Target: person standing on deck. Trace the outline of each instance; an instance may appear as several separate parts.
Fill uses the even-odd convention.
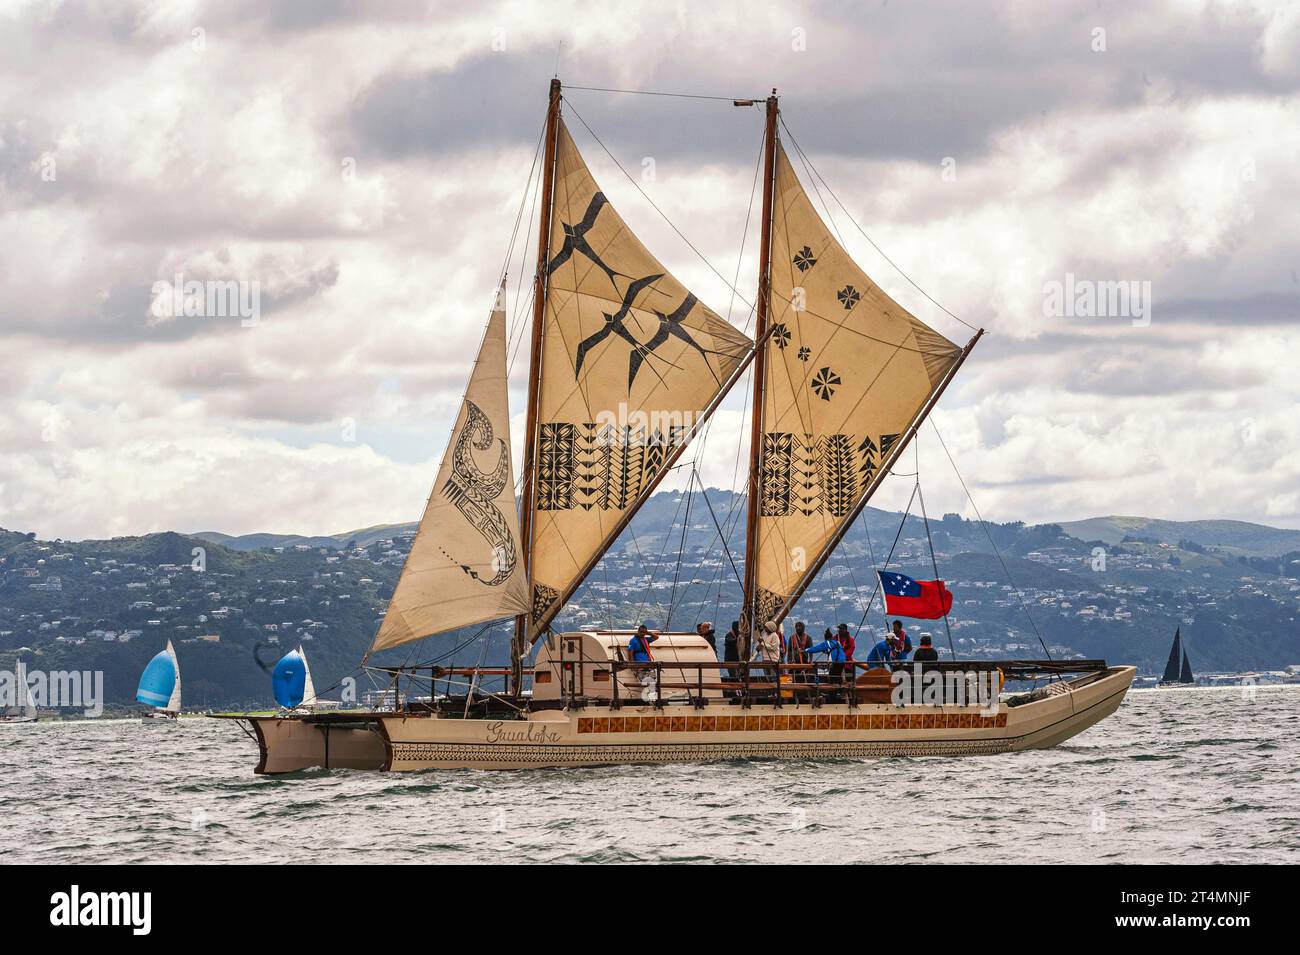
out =
[[[652,662],[652,658],[649,645],[657,639],[657,635],[651,632],[646,624],[642,624],[638,629],[635,635],[629,642],[627,646],[627,651],[632,662],[637,663],[647,663]]]
[[[778,627],[775,621],[769,620],[764,625],[763,630],[756,642],[753,658],[754,662],[763,663],[778,663],[781,658],[782,645]],[[751,679],[772,680],[775,674],[773,670],[766,667],[759,668],[751,675]]]
[[[657,634],[651,632],[647,624],[643,623],[627,645],[627,652],[633,664],[649,664],[653,662],[650,646],[657,638]],[[642,688],[642,699],[649,701],[657,696],[655,669],[649,666],[633,667],[634,671],[640,670],[639,677]]]
[[[939,655],[932,645],[932,637],[928,634],[923,634],[920,638],[920,645],[913,656],[913,660],[917,662],[939,662]]]
[[[856,647],[856,643],[854,638],[850,633],[848,625],[845,622],[838,625],[837,638],[844,650],[846,661],[853,661]]]
[[[739,622],[734,620],[724,637],[724,662],[738,664],[740,659],[739,654]],[[728,680],[735,681],[738,676],[736,667],[729,667],[725,672]]]
[[[811,637],[806,631],[804,621],[798,621],[795,625],[795,629],[787,647],[787,662],[793,664],[805,664],[809,662],[807,649],[811,644]],[[807,671],[797,671],[794,675],[794,679],[799,682],[806,682],[808,677]]]
[[[904,630],[902,625],[901,620],[895,619],[892,625],[892,634],[899,648],[903,658],[913,649],[910,637]]]
[[[824,639],[819,643],[810,645],[807,649],[806,654],[810,657],[824,653],[828,655],[830,662],[829,678],[835,682],[842,678],[846,659],[843,646],[828,628],[825,632]]]
[[[872,664],[887,665],[897,658],[896,644],[894,635],[890,632],[886,637],[875,644],[869,653],[866,662]]]
[[[717,653],[716,638],[716,632],[711,622],[705,622],[697,625],[697,632],[709,645],[715,657]]]

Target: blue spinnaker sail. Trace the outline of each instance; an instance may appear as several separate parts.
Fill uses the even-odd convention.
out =
[[[295,708],[303,702],[305,690],[307,668],[305,658],[295,649],[284,655],[277,663],[272,673],[273,691],[276,702],[282,707],[289,709]]]
[[[177,679],[177,672],[175,662],[165,648],[152,658],[142,674],[136,696],[139,702],[158,707],[165,707],[171,698]]]

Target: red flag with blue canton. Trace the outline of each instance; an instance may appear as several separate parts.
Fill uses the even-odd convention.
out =
[[[899,573],[878,571],[887,614],[922,619],[937,619],[945,616],[952,609],[953,595],[947,590],[943,581],[919,581]]]

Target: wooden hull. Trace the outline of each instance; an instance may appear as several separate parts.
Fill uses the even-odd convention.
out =
[[[251,725],[261,756],[255,771],[259,774],[281,774],[314,768],[380,770],[385,768],[387,757],[384,743],[375,723],[364,718],[346,722],[335,721],[323,722],[311,721],[298,717],[242,717],[225,716],[217,718],[238,719]]]
[[[258,773],[283,773],[314,767],[416,771],[428,769],[502,769],[709,761],[739,758],[811,759],[986,755],[1054,746],[1099,722],[1118,708],[1134,677],[1134,667],[1115,667],[1099,674],[1056,685],[1053,693],[1013,707],[1004,701],[988,713],[975,706],[895,706],[891,704],[757,705],[746,708],[718,699],[703,707],[632,705],[532,712],[527,720],[478,720],[419,715],[369,714],[364,725],[323,727],[297,718],[251,717],[262,753]]]

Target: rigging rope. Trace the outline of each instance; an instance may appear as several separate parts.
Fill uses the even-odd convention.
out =
[[[974,331],[976,327],[950,311],[931,296],[892,260],[861,227],[821,174],[807,157],[785,122],[784,118],[780,117],[781,125],[806,166],[811,169],[816,177],[825,186],[828,193],[861,235],[892,268],[928,300],[943,312],[966,327]]]
[[[682,565],[682,558],[685,551],[686,540],[690,525],[690,514],[694,491],[694,482],[688,478],[685,512],[683,519],[681,536],[667,611],[664,623],[664,630],[670,629],[671,619],[676,607],[676,597]],[[696,471],[693,460],[691,474],[692,478],[696,475]]]
[[[932,560],[932,564],[935,581],[939,581],[940,576],[937,566],[937,560],[935,556],[932,539],[923,497],[918,479],[916,488],[921,509],[929,548]],[[947,610],[943,612],[943,616],[950,652],[955,662],[957,657],[953,643]]]
[[[565,85],[564,90],[574,90],[636,95],[642,95],[715,101],[725,101],[734,103],[748,101],[752,101],[754,105],[765,101],[765,97],[732,97],[657,91]]]
[[[724,551],[732,568],[737,584],[743,588],[743,581],[730,550],[725,534],[717,519],[716,514],[713,509],[706,490],[703,484],[696,475],[695,477],[701,492],[719,535]]]
[[[1024,602],[1019,588],[1015,583],[1009,570],[981,515],[965,482],[935,423],[932,415],[929,421],[955,473],[998,560],[1015,594],[1019,605],[1050,662],[1052,658],[1050,652]]]
[[[887,569],[900,539],[913,502],[919,489],[919,480],[914,486],[913,491],[903,515],[893,543],[880,570]],[[879,574],[877,574],[877,581],[871,596],[855,631],[855,639],[865,624],[876,595],[880,589],[880,581]],[[887,627],[887,613],[885,619]]]
[[[642,196],[688,247],[722,282],[728,286],[743,303],[753,308],[752,304],[739,292],[698,248],[691,243],[677,226],[649,196],[629,172],[623,166],[577,111],[570,105],[570,112],[577,117],[587,131],[615,165],[633,185]]]

